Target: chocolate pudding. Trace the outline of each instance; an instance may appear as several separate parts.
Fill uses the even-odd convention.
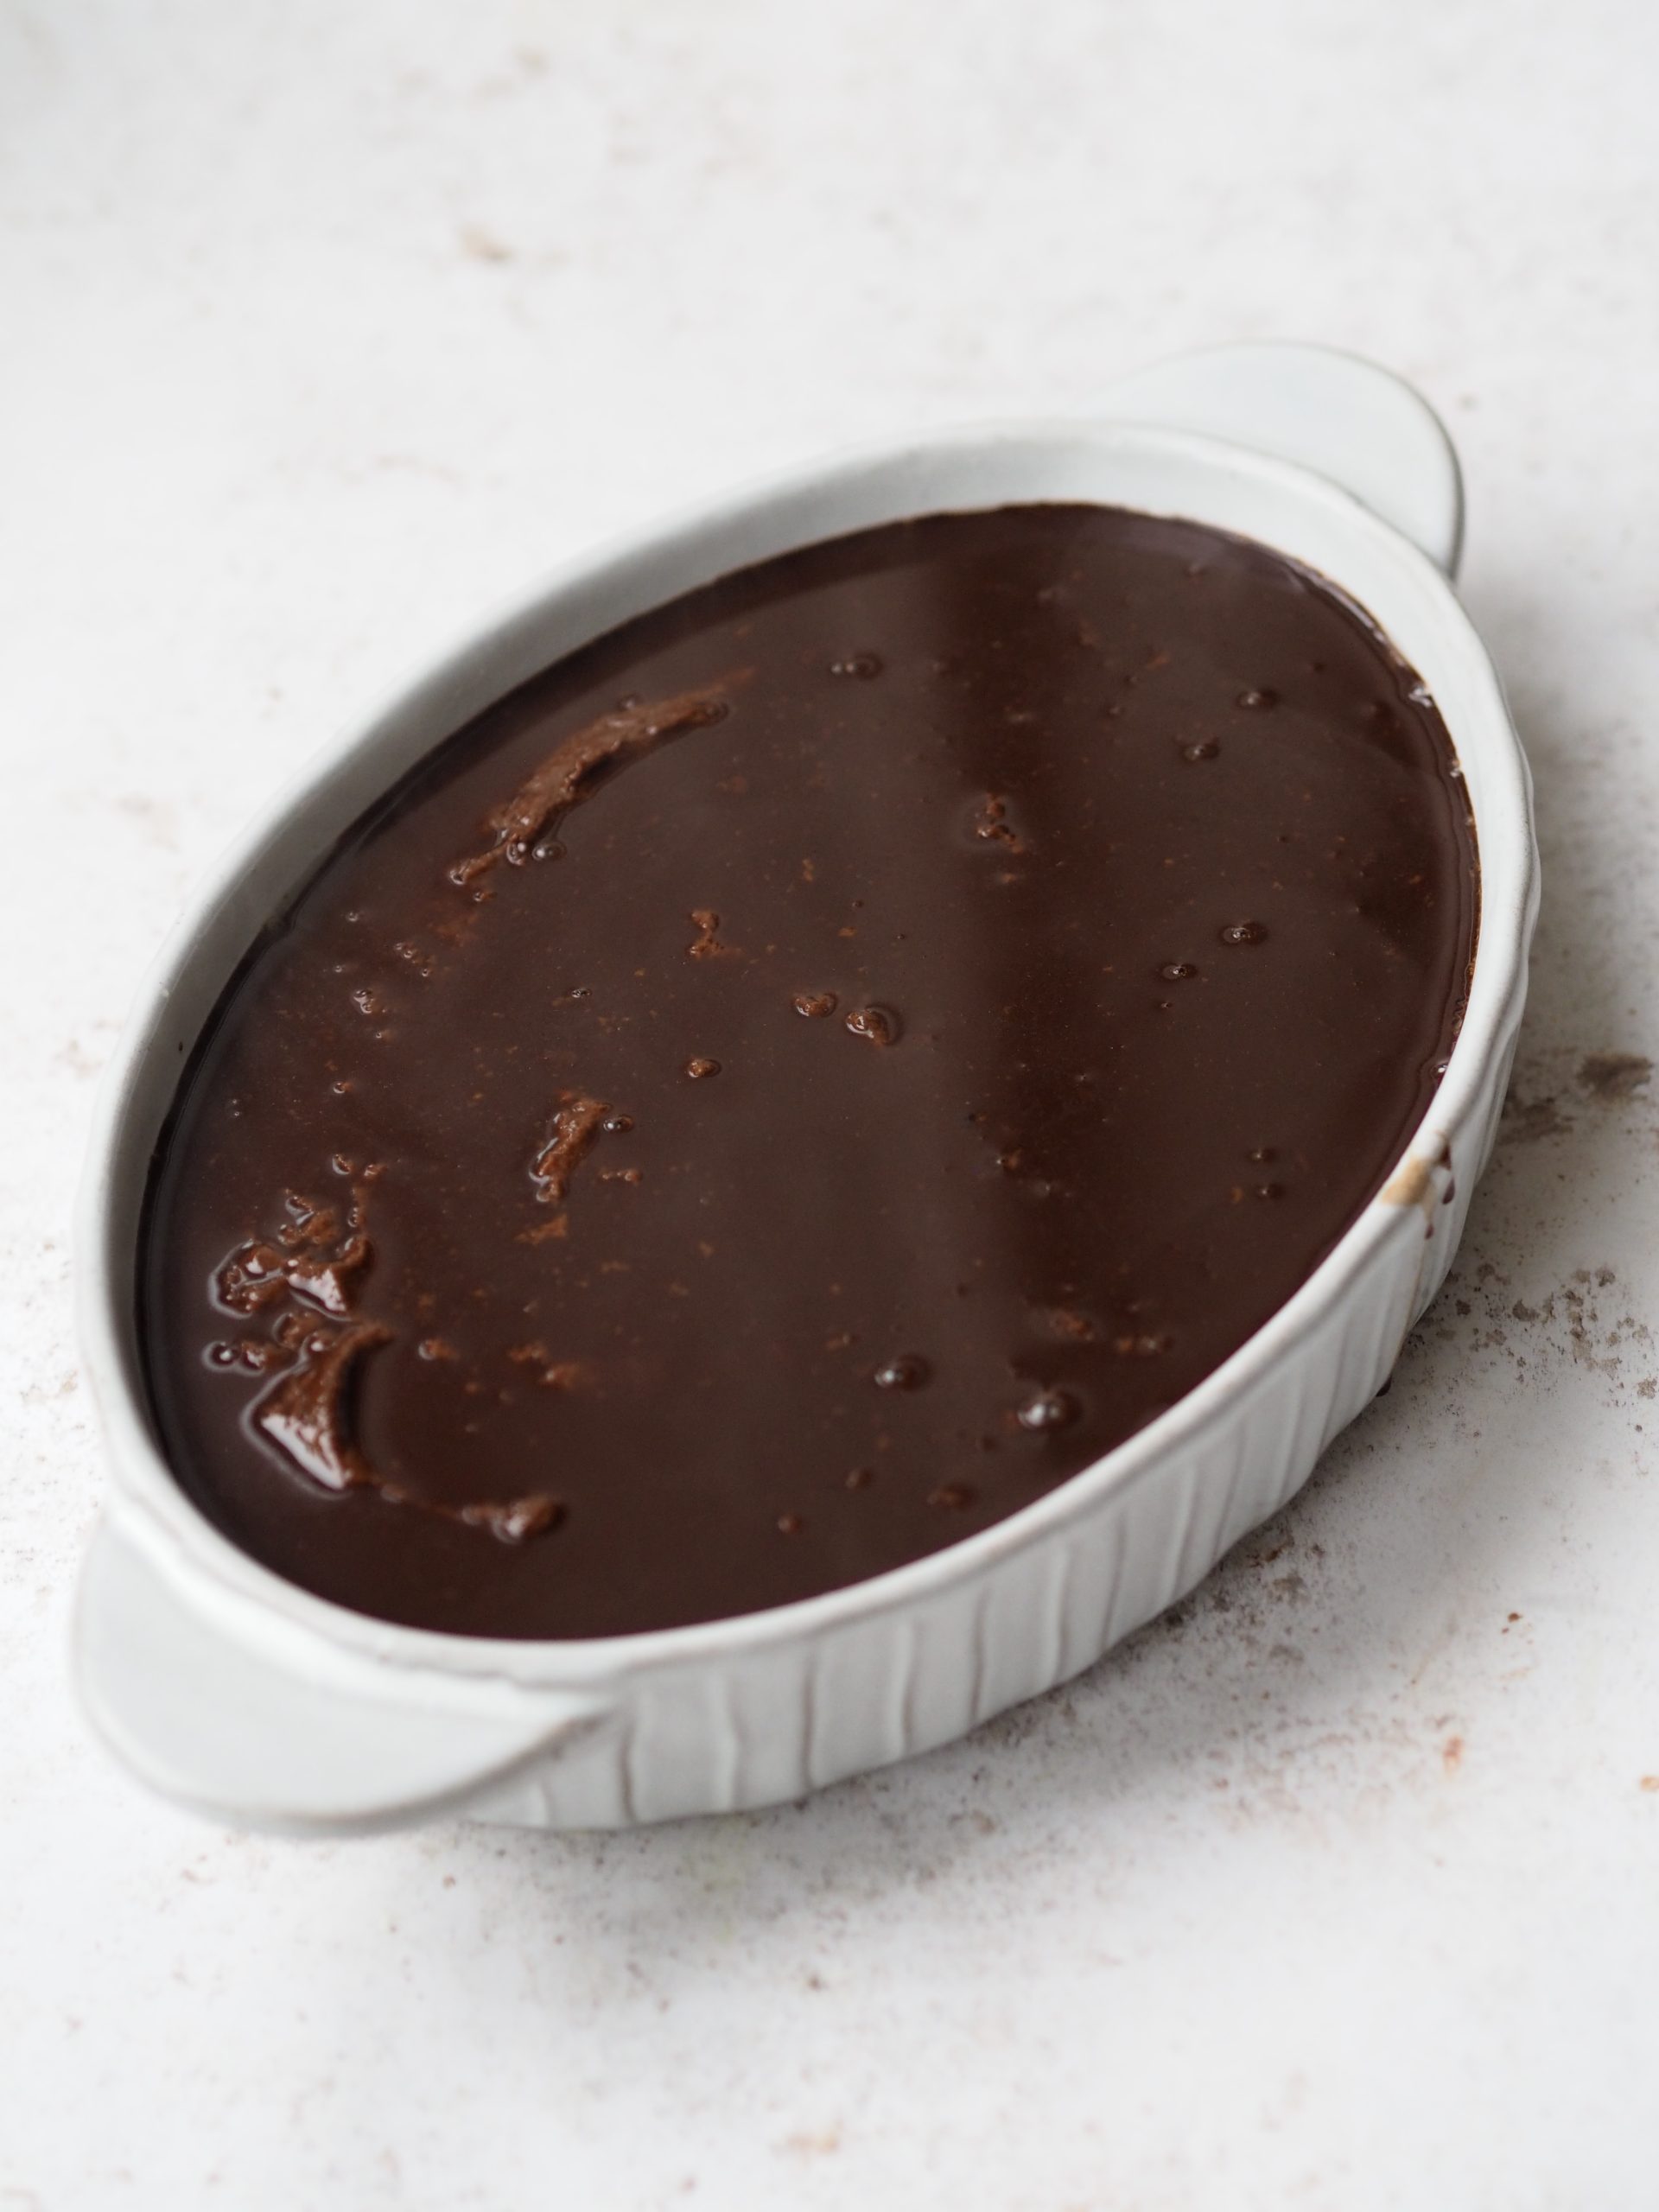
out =
[[[1425,688],[1356,607],[1293,561],[1208,527],[1058,504],[920,518],[774,558],[656,609],[548,669],[450,737],[358,822],[248,954],[199,1048],[158,1154],[141,1259],[143,1343],[156,1423],[179,1481],[232,1541],[306,1590],[386,1620],[476,1635],[592,1637],[690,1624],[801,1599],[912,1561],[1017,1512],[1128,1438],[1209,1374],[1292,1296],[1379,1188],[1425,1112],[1459,1027],[1477,924],[1477,856],[1452,747]]]

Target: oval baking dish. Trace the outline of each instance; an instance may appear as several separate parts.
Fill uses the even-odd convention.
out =
[[[164,953],[104,1090],[83,1198],[79,1274],[84,1351],[111,1451],[111,1497],[84,1571],[75,1636],[81,1693],[98,1730],[140,1777],[172,1796],[238,1823],[331,1832],[408,1822],[446,1810],[546,1826],[606,1826],[772,1802],[940,1743],[1074,1673],[1188,1590],[1234,1541],[1294,1493],[1331,1437],[1384,1382],[1406,1332],[1443,1278],[1493,1138],[1520,1018],[1537,891],[1528,772],[1494,673],[1449,584],[1461,526],[1457,467],[1441,428],[1416,395],[1371,365],[1316,349],[1262,346],[1190,357],[1118,386],[1100,423],[956,431],[818,467],[585,563],[448,658],[327,755],[219,868]],[[466,1637],[392,1625],[312,1597],[254,1562],[214,1529],[174,1480],[151,1428],[137,1340],[137,1256],[143,1198],[157,1144],[191,1051],[249,944],[345,829],[414,762],[493,702],[587,641],[703,583],[790,550],[911,516],[1047,501],[1091,503],[1183,518],[1254,538],[1317,569],[1365,609],[1430,689],[1459,753],[1481,857],[1481,921],[1465,1016],[1443,1081],[1392,1179],[1300,1289],[1240,1350],[1147,1427],[1031,1506],[913,1564],[797,1604],[685,1628],[571,1642]]]

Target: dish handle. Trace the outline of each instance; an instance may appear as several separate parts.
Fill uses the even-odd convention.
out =
[[[327,1835],[394,1829],[451,1810],[605,1724],[610,1708],[569,1692],[524,1688],[496,1676],[466,1676],[414,1669],[340,1649],[300,1625],[249,1613],[246,1599],[170,1566],[130,1516],[118,1515],[99,1526],[85,1563],[73,1629],[75,1674],[83,1705],[97,1730],[128,1767],[161,1794],[219,1820],[279,1834]]]
[[[1102,410],[1113,418],[1211,435],[1308,468],[1334,481],[1413,542],[1449,576],[1455,576],[1462,546],[1464,505],[1460,470],[1449,435],[1433,410],[1414,388],[1375,362],[1333,348],[1302,343],[1251,342],[1205,349],[1147,366],[1109,385]]]

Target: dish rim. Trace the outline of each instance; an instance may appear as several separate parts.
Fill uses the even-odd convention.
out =
[[[334,1647],[415,1671],[575,1686],[830,1632],[861,1618],[924,1604],[1127,1496],[1247,1401],[1351,1293],[1418,1194],[1389,1196],[1430,1135],[1437,1160],[1479,1116],[1491,1060],[1513,1035],[1512,1007],[1523,991],[1538,885],[1529,772],[1490,656],[1444,572],[1401,532],[1331,479],[1226,438],[1106,418],[1094,422],[970,424],[863,446],[741,488],[573,558],[436,653],[305,760],[200,878],[143,978],[97,1099],[76,1220],[77,1296],[81,1346],[107,1444],[110,1510],[160,1545],[167,1564]],[[906,461],[961,459],[964,474],[988,448],[1058,440],[1135,448],[1218,467],[1323,506],[1339,529],[1358,533],[1437,600],[1474,696],[1446,726],[1461,756],[1465,724],[1483,753],[1478,791],[1467,781],[1479,869],[1479,918],[1464,1019],[1441,1080],[1380,1191],[1294,1294],[1224,1360],[1152,1422],[1039,1498],[983,1529],[884,1573],[783,1605],[674,1627],[578,1639],[472,1636],[393,1623],[316,1595],[263,1565],[218,1529],[181,1486],[154,1433],[137,1337],[141,1201],[131,1240],[122,1240],[113,1205],[134,1120],[146,1114],[174,993],[208,957],[205,941],[240,880],[274,849],[330,780],[427,694],[474,663],[506,655],[515,636],[583,589],[596,591],[652,556],[666,560],[734,525],[849,483],[861,472],[900,474]],[[145,1185],[182,1075],[175,1069],[142,1170]],[[1328,577],[1390,641],[1389,629],[1338,574]],[[969,512],[994,501],[935,502],[905,512]],[[791,541],[803,546],[845,534],[837,527]],[[235,970],[218,964],[215,1005]],[[1309,564],[1259,535],[1255,542]]]

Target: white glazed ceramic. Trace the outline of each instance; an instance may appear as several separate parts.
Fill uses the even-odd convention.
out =
[[[81,1696],[100,1734],[139,1777],[170,1796],[237,1823],[302,1833],[369,1829],[454,1811],[547,1827],[611,1826],[781,1801],[945,1741],[1076,1673],[1190,1589],[1231,1544],[1296,1491],[1329,1440],[1384,1383],[1407,1330],[1443,1278],[1492,1141],[1516,1037],[1537,893],[1529,774],[1492,668],[1450,586],[1462,524],[1457,463],[1425,403],[1380,369],[1322,349],[1260,346],[1192,356],[1137,375],[1108,394],[1101,421],[953,430],[812,467],[582,563],[442,661],[327,753],[221,866],[163,952],[103,1093],[79,1224],[83,1350],[110,1447],[110,1500],[84,1570],[74,1638]],[[1147,1428],[1039,1503],[970,1539],[893,1573],[795,1605],[688,1629],[574,1643],[467,1639],[386,1624],[330,1605],[281,1580],[219,1536],[177,1488],[156,1445],[140,1377],[135,1320],[136,1246],[146,1175],[181,1070],[226,981],[263,922],[349,821],[424,752],[523,679],[590,638],[719,575],[804,543],[918,513],[1047,499],[1103,502],[1189,518],[1250,535],[1311,563],[1369,609],[1431,688],[1456,741],[1477,824],[1482,866],[1481,928],[1466,1018],[1440,1090],[1393,1179],[1299,1293],[1222,1367]]]

